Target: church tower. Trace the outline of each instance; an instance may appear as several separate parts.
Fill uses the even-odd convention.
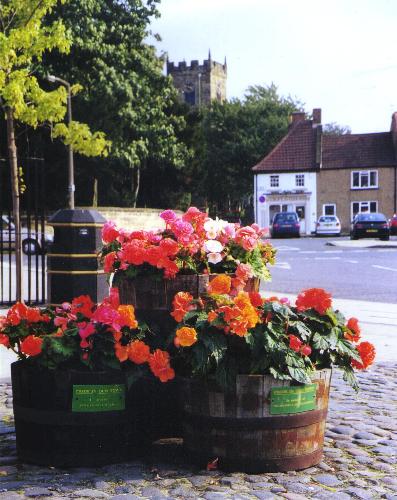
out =
[[[199,107],[209,105],[213,99],[221,102],[226,100],[227,67],[226,58],[223,64],[213,61],[209,52],[208,59],[203,61],[201,66],[198,60],[194,60],[188,65],[184,61],[180,62],[176,65],[172,62],[167,61],[167,74],[172,76],[174,85],[179,92],[182,101],[190,105]]]

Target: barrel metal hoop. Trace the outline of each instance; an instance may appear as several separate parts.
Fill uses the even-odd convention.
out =
[[[200,415],[184,412],[183,417],[185,422],[198,427],[202,427],[207,429],[214,428],[224,430],[241,430],[248,431],[274,429],[289,429],[302,427],[320,422],[326,420],[327,408],[320,410],[314,410],[291,415],[248,418],[215,417],[204,415]]]
[[[14,415],[16,421],[23,421],[29,423],[62,426],[82,426],[91,425],[89,426],[127,423],[133,421],[134,417],[134,412],[126,410],[118,411],[96,412],[74,412],[47,410],[40,410],[14,405]]]

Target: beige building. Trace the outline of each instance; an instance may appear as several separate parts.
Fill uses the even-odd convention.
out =
[[[208,59],[203,61],[201,66],[197,60],[192,60],[189,66],[186,62],[180,62],[176,65],[172,62],[167,61],[167,74],[172,76],[174,85],[180,93],[181,100],[192,106],[204,106],[210,104],[212,100],[222,101],[226,100],[227,68],[226,58],[224,64],[213,61],[210,52]]]
[[[320,215],[334,214],[338,216],[341,222],[343,232],[349,232],[351,221],[355,214],[361,212],[382,212],[389,219],[397,210],[397,113],[393,114],[390,132],[362,134],[324,134],[322,130],[320,109],[314,109],[312,120],[307,120],[304,113],[294,113],[288,133],[271,152],[253,168],[255,176],[255,204],[256,221],[262,226],[270,223],[272,213],[276,210],[296,210],[300,218],[304,217],[306,234],[314,233],[316,221]],[[305,197],[304,210],[296,204],[290,203],[290,198],[299,194]]]

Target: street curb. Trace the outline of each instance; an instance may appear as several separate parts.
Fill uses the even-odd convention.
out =
[[[397,241],[389,242],[391,241],[384,242],[364,241],[360,241],[342,240],[340,241],[329,241],[324,244],[327,246],[332,246],[350,248],[397,248]]]

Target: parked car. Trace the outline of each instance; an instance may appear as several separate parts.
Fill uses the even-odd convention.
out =
[[[393,235],[397,235],[397,214],[394,214],[391,219],[389,219],[390,234]]]
[[[337,216],[333,215],[323,215],[319,217],[319,218],[316,224],[316,236],[323,235],[335,235],[340,236],[341,232],[341,226],[340,221]]]
[[[32,255],[45,253],[53,242],[53,235],[49,233],[44,233],[40,231],[30,230],[26,227],[21,227],[22,251],[27,255]],[[15,226],[14,224],[7,215],[1,215],[0,222],[0,245],[2,250],[9,250],[15,248]]]
[[[298,216],[296,212],[279,212],[274,215],[270,231],[272,239],[281,236],[285,236],[300,237],[300,225]]]
[[[389,240],[390,232],[389,224],[385,216],[380,213],[358,213],[353,220],[350,233],[350,239],[355,240],[361,238],[379,238],[382,240]]]

